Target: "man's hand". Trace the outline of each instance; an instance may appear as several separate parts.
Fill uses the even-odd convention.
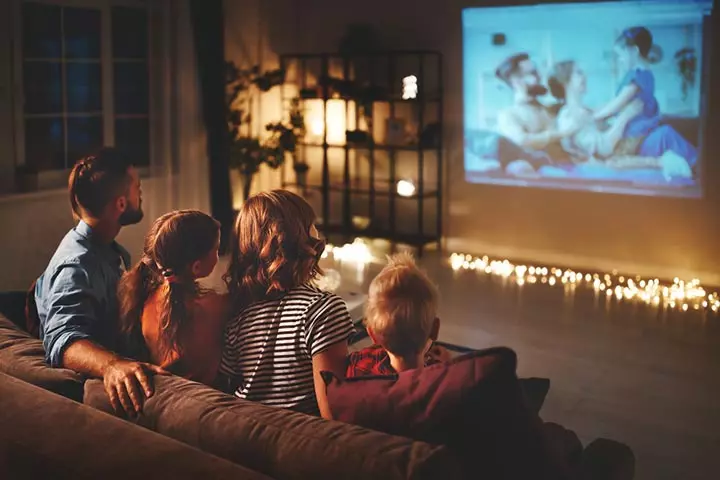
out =
[[[170,373],[157,366],[146,363],[138,362],[120,358],[110,362],[104,370],[103,375],[104,386],[114,410],[118,412],[124,411],[129,416],[134,416],[140,413],[145,399],[151,397],[154,391],[151,374],[161,374],[166,375]]]

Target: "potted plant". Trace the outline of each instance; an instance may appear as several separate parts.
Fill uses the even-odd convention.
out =
[[[15,173],[15,182],[16,190],[22,193],[36,191],[38,188],[38,180],[39,170],[34,166],[26,164],[16,166]]]
[[[263,141],[252,133],[252,118],[250,114],[252,107],[253,99],[260,94],[268,91],[284,82],[284,70],[274,70],[261,74],[258,65],[248,69],[240,69],[232,62],[226,62],[226,98],[228,133],[230,137],[230,167],[238,170],[241,176],[243,184],[243,198],[247,199],[250,194],[253,178],[264,163],[275,170],[284,163],[285,150],[274,134],[268,141]]]
[[[289,112],[289,122],[285,123],[281,122],[271,123],[266,126],[267,131],[272,132],[269,143],[290,154],[293,162],[293,167],[296,177],[296,183],[302,190],[304,195],[307,187],[307,173],[309,169],[309,165],[305,162],[299,159],[297,152],[297,146],[299,141],[304,138],[306,132],[304,116],[302,111],[300,98],[296,97],[291,100]]]

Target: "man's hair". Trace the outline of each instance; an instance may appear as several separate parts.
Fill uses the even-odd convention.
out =
[[[325,244],[319,239],[311,237],[310,232],[316,218],[315,212],[305,199],[289,191],[279,189],[258,193],[245,201],[236,219],[230,264],[224,277],[230,296],[237,302],[234,309],[238,310],[256,301],[277,299],[292,289],[308,282],[323,272],[318,265]]]
[[[529,54],[525,53],[518,53],[507,58],[498,66],[495,72],[496,77],[510,86],[510,79],[513,74],[517,73],[520,63],[529,59]]]
[[[380,345],[389,352],[402,357],[419,354],[429,339],[437,312],[439,295],[437,288],[425,272],[418,267],[410,254],[397,254],[389,258],[389,263],[373,280],[370,285],[365,315],[365,325],[372,330],[373,334]]]
[[[76,163],[70,173],[68,185],[70,200],[73,212],[80,218],[84,212],[94,217],[99,217],[107,205],[115,198],[123,193],[128,187],[130,179],[128,170],[133,164],[115,148],[105,147],[95,154],[84,157]]]

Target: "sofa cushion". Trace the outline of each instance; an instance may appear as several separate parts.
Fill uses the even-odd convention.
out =
[[[207,387],[178,377],[155,376],[155,393],[146,402],[137,422],[153,430],[278,479],[333,478],[370,478],[374,476],[387,479],[434,478],[456,478],[457,465],[446,449],[357,427],[238,399]],[[85,385],[85,403],[106,411],[111,411],[102,383],[91,379]]]
[[[562,478],[567,473],[562,462],[557,462],[544,438],[539,417],[528,408],[516,375],[516,355],[512,350],[505,348],[494,348],[458,357],[448,362],[384,377],[359,377],[340,381],[328,372],[324,372],[331,411],[335,419],[396,435],[401,435],[430,443],[448,446],[457,454],[468,474],[480,472],[491,478]]]
[[[77,401],[81,402],[83,394],[83,377],[74,372],[66,369],[49,367],[45,361],[44,349],[41,340],[32,337],[0,313],[0,371],[8,375]]]
[[[125,479],[130,478],[211,479],[267,479],[263,475],[142,428],[133,425],[0,373],[0,479]]]

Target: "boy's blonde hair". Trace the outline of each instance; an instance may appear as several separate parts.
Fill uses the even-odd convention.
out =
[[[378,343],[389,352],[399,356],[417,355],[424,349],[432,330],[438,307],[438,290],[425,272],[418,267],[411,255],[404,253],[391,256],[388,263],[370,284],[365,316],[365,325],[371,330]]]

